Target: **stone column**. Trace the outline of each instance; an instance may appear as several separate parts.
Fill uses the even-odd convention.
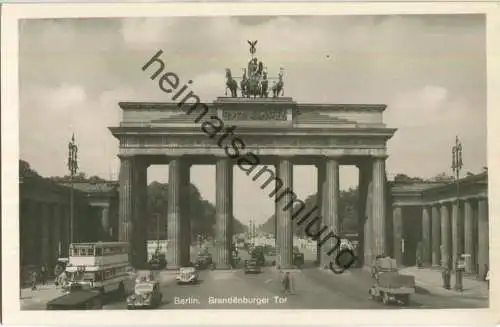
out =
[[[44,264],[47,269],[50,262],[50,241],[49,228],[50,224],[49,209],[49,205],[45,203],[41,203],[40,207],[41,221],[41,264]]]
[[[279,194],[276,199],[278,204],[277,211],[278,233],[279,249],[277,263],[282,269],[291,268],[293,265],[293,228],[292,213],[293,207],[292,203],[293,185],[293,164],[289,158],[279,158],[279,161],[277,169],[277,176],[283,183],[283,185],[278,192]]]
[[[233,196],[233,168],[232,161],[228,158],[223,157],[217,158],[216,167],[216,269],[228,269],[231,267],[232,259],[232,242]]]
[[[373,171],[372,164],[371,162],[366,171],[365,185],[366,191],[365,213],[364,236],[364,265],[372,266],[373,260],[375,256],[373,246],[374,242],[373,227]]]
[[[478,201],[477,213],[478,225],[478,256],[477,260],[478,264],[478,276],[481,280],[486,272],[485,265],[488,265],[489,268],[489,228],[488,205],[488,199],[484,198],[480,198]]]
[[[109,207],[107,206],[105,206],[101,208],[101,224],[104,235],[108,236],[109,234],[110,229],[109,218]]]
[[[181,236],[181,185],[182,181],[181,177],[182,161],[179,157],[174,159],[169,162],[168,201],[167,216],[167,237],[168,241],[167,254],[167,269],[177,269],[181,267],[181,260],[182,256],[181,249],[182,245]]]
[[[320,214],[323,218],[323,202],[325,182],[325,168],[326,170],[325,164],[322,158],[321,158],[319,163],[316,164],[317,172],[317,187],[316,204],[320,210]],[[316,242],[316,259],[318,266],[322,267],[321,252],[321,247],[320,243],[321,237]],[[322,224],[322,218],[317,220],[317,231],[321,230]]]
[[[61,235],[61,224],[62,220],[61,213],[59,209],[59,205],[55,204],[52,209],[53,215],[53,226],[52,224],[53,232],[53,237],[54,243],[53,241],[54,252],[56,257],[60,257],[61,253],[60,249]]]
[[[367,234],[365,232],[365,225],[368,223],[366,211],[369,179],[371,176],[371,171],[366,163],[362,162],[357,165],[358,171],[358,187],[359,191],[358,204],[358,238],[359,242],[358,245],[357,254],[359,262],[363,265],[367,264],[369,262],[365,262],[365,244],[368,238]]]
[[[131,233],[132,229],[133,203],[133,195],[134,169],[133,157],[120,157],[119,188],[119,206],[118,239],[121,242],[132,242],[132,237]]]
[[[375,255],[382,255],[387,254],[386,241],[386,187],[385,164],[385,157],[380,158],[375,158],[373,164],[373,208],[372,206],[373,214],[373,251]]]
[[[327,227],[326,232],[321,239],[321,251],[323,259],[322,264],[328,265],[332,262],[334,262],[334,251],[340,239],[340,233],[341,229],[339,215],[339,165],[338,158],[330,157],[326,159],[325,166],[325,184],[324,188],[325,196],[323,199],[323,207],[324,209],[323,224]]]
[[[134,249],[132,251],[135,255],[134,262],[137,267],[144,267],[148,261],[147,250],[148,229],[147,204],[147,170],[148,166],[143,158],[136,158],[134,164],[134,180],[133,191],[134,211],[132,229],[133,238],[134,240],[133,245]]]
[[[448,205],[449,204],[443,203],[440,208],[441,212],[440,217],[441,215],[441,265],[445,268],[449,266],[453,262],[450,262],[451,258],[451,251],[450,244],[451,246],[450,229],[450,221]]]
[[[464,203],[464,253],[470,255],[468,263],[466,267],[466,272],[471,273],[476,270],[475,263],[476,262],[474,244],[474,214],[472,205],[471,200],[465,200]]]
[[[452,204],[451,232],[452,232],[452,262],[454,268],[458,258],[458,253],[461,253],[463,251],[462,242],[462,237],[460,236],[461,224],[461,216],[460,211],[461,203],[456,201],[455,200]]]
[[[427,266],[431,265],[432,259],[431,240],[432,236],[431,231],[431,208],[425,205],[422,209],[422,261],[423,265]]]
[[[181,239],[183,243],[180,250],[181,256],[181,264],[185,265],[189,264],[190,260],[191,235],[190,212],[190,205],[189,201],[190,197],[190,166],[187,162],[183,162],[183,166],[181,169],[181,211]]]
[[[439,206],[435,205],[431,207],[432,223],[432,266],[440,266],[441,258],[441,252],[440,248],[441,244],[441,225],[439,211]]]
[[[393,208],[393,228],[394,238],[393,240],[394,258],[399,266],[403,264],[402,240],[403,238],[403,225],[402,214],[403,208],[398,206]]]

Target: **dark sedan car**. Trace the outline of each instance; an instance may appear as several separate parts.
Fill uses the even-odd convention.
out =
[[[249,260],[246,260],[245,263],[244,273],[247,274],[257,274],[262,272],[262,267],[259,265],[257,260],[253,259]]]

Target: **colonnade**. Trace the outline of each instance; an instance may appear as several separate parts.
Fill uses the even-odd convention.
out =
[[[39,267],[43,264],[49,269],[54,265],[57,259],[58,255],[67,255],[69,246],[69,206],[65,204],[53,203],[26,199],[22,199],[20,207],[20,248],[21,266],[28,266],[35,265]]]
[[[450,199],[432,203],[422,206],[422,235],[421,239],[422,249],[422,263],[427,266],[444,267],[454,268],[458,255],[463,254],[467,256],[466,272],[475,273],[482,277],[485,272],[485,265],[488,265],[489,259],[488,199],[485,197],[470,197],[465,199]],[[398,262],[402,261],[401,241],[404,237],[402,228],[403,222],[403,207],[397,206],[393,207],[394,240],[395,257]]]
[[[318,240],[320,250],[319,261],[322,266],[328,265],[333,259],[331,250],[335,248],[337,239],[333,235],[341,235],[339,211],[339,167],[345,158],[337,157],[317,157],[313,159],[318,170],[318,211],[301,214],[301,201],[293,191],[293,157],[278,157],[273,159],[275,173],[267,169],[268,174],[253,178],[256,182],[265,183],[267,178],[276,180],[276,186],[269,185],[270,190],[274,190],[276,219],[276,237],[277,265],[283,268],[293,267],[293,229],[298,221],[316,219],[322,232]],[[130,241],[133,251],[133,264],[140,265],[147,261],[147,241],[145,224],[141,220],[147,216],[146,208],[147,184],[146,186],[147,157],[122,156],[120,174],[119,233],[119,241]],[[366,236],[363,242],[364,262],[371,263],[376,255],[387,253],[386,240],[386,199],[387,193],[385,169],[385,156],[359,159],[360,180],[363,197],[360,202],[364,209],[362,217],[363,232]],[[167,254],[167,268],[176,269],[190,262],[190,222],[188,195],[190,185],[189,178],[190,164],[188,160],[182,157],[176,157],[169,160],[169,178],[167,224],[168,249]],[[215,162],[216,172],[216,220],[214,244],[215,248],[214,261],[218,269],[230,268],[232,261],[233,191],[233,160],[226,157],[217,157]]]

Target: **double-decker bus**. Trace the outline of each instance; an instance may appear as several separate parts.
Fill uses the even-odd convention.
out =
[[[121,297],[130,292],[133,288],[132,268],[129,261],[128,243],[122,242],[99,242],[95,243],[74,243],[70,245],[69,254],[69,262],[66,268],[70,289],[86,288],[96,289],[103,293],[117,292]]]

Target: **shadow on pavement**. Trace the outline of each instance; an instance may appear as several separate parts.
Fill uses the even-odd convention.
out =
[[[428,295],[432,293],[427,289],[421,286],[415,285],[415,293],[419,294],[423,294]]]

